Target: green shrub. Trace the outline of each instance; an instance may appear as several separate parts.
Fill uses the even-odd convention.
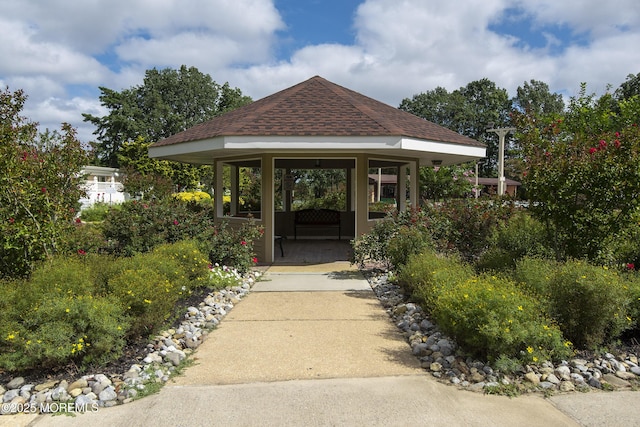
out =
[[[68,254],[77,254],[82,255],[90,253],[100,253],[104,251],[108,245],[100,226],[95,224],[85,224],[76,222],[67,232],[63,237],[63,242],[61,248],[61,253]]]
[[[84,258],[76,256],[59,256],[51,259],[40,265],[34,270],[28,283],[29,292],[25,292],[19,303],[22,308],[32,307],[34,302],[43,298],[55,296],[75,297],[89,295],[93,295],[96,291],[94,277],[95,271],[89,263],[85,262]]]
[[[369,233],[360,236],[352,241],[353,253],[352,263],[362,267],[368,262],[381,263],[387,268],[391,268],[395,263],[396,267],[405,263],[410,254],[402,254],[403,249],[417,253],[428,246],[432,246],[431,234],[423,211],[419,209],[413,209],[406,211],[390,211],[383,219],[376,222]],[[395,238],[401,239],[400,233],[411,239],[418,239],[414,242],[404,242]]]
[[[359,236],[351,242],[353,249],[353,256],[352,263],[362,267],[368,262],[378,262],[383,264],[388,268],[392,267],[388,252],[388,245],[389,241],[396,231],[397,227],[396,223],[388,217],[380,221],[377,221],[370,231],[371,232]]]
[[[136,268],[128,268],[117,274],[109,280],[109,286],[113,295],[120,301],[130,319],[131,325],[127,334],[128,338],[137,338],[141,336],[145,337],[157,331],[172,314],[174,306],[178,299],[180,291],[176,289],[173,283],[163,274],[150,266],[140,265]]]
[[[213,225],[213,210],[211,206],[193,203],[187,203],[171,198],[162,201],[152,202],[141,202],[133,201],[122,204],[120,210],[111,210],[102,225],[105,238],[110,241],[109,250],[116,255],[131,256],[137,253],[144,253],[163,243],[171,243],[194,238]]]
[[[639,216],[627,227],[622,230],[617,234],[607,236],[600,249],[596,258],[592,263],[612,266],[625,266],[629,264],[640,267],[640,215],[636,215]]]
[[[525,257],[516,262],[516,267],[512,272],[511,277],[526,293],[537,297],[546,302],[544,308],[548,313],[549,309],[548,303],[551,293],[551,279],[559,264],[552,260],[533,257]]]
[[[557,360],[569,357],[571,353],[570,342],[564,341],[560,329],[550,320],[541,315],[536,299],[523,293],[511,281],[493,276],[482,276],[468,279],[455,285],[443,288],[437,295],[432,313],[440,328],[448,334],[454,337],[464,350],[482,358],[492,361],[500,357],[517,358],[524,363],[539,362],[546,360]]]
[[[119,205],[111,205],[107,203],[101,202],[97,202],[90,207],[81,210],[80,217],[81,220],[87,222],[99,222],[104,221],[111,209],[119,209]]]
[[[553,251],[545,244],[547,240],[544,225],[532,218],[528,213],[520,211],[513,215],[505,221],[498,223],[492,231],[488,241],[489,249],[481,255],[475,266],[481,271],[504,271],[514,269],[517,260],[525,256],[537,256],[549,258],[553,256]]]
[[[627,281],[628,285],[629,305],[629,316],[632,320],[632,328],[636,331],[635,338],[640,340],[640,275],[635,272],[631,272],[629,276]]]
[[[595,266],[579,261],[569,261],[559,266],[549,283],[551,313],[558,322],[565,336],[578,347],[592,349],[620,338],[623,331],[633,326],[629,311],[630,298],[628,285],[618,273],[607,268]]]
[[[500,223],[506,221],[515,211],[514,207],[507,203],[499,203],[493,200],[485,201],[470,199],[448,200],[443,203],[426,205],[422,208],[423,212],[422,217],[426,223],[426,227],[431,230],[439,250],[444,252],[457,251],[465,261],[473,261],[490,246],[489,240],[494,228]]]
[[[396,233],[392,235],[387,243],[387,252],[389,261],[397,270],[406,264],[410,256],[418,254],[428,248],[432,248],[433,244],[428,233],[420,227],[411,227],[407,225],[401,225],[398,229]]]
[[[115,298],[96,294],[91,267],[78,257],[56,257],[52,262],[42,265],[33,272],[31,280],[3,284],[3,298],[5,302],[0,329],[0,368],[11,371],[41,367],[53,367],[73,362],[82,366],[94,362],[101,363],[118,357],[124,343],[123,337],[128,327],[124,311]]]
[[[398,273],[398,283],[406,289],[427,311],[431,311],[434,307],[435,301],[439,292],[443,289],[464,281],[473,276],[473,270],[468,265],[463,263],[455,256],[451,255],[447,256],[438,254],[434,251],[428,250],[418,254],[410,256],[407,262]]]

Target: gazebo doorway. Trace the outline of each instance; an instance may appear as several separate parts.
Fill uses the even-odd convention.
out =
[[[355,234],[355,213],[353,178],[355,167],[355,158],[318,157],[291,158],[283,157],[274,159],[274,179],[273,188],[274,226],[275,234],[284,237],[288,240],[351,240]],[[340,221],[339,227],[322,226],[320,222],[314,226],[312,222],[306,227],[296,223],[299,213],[306,210],[318,210],[335,211]]]

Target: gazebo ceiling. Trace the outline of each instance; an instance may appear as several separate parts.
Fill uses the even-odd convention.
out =
[[[414,157],[420,159],[422,165],[430,165],[433,160],[441,161],[443,165],[479,159],[485,156],[485,145],[455,132],[331,82],[319,76],[315,77],[157,142],[150,147],[149,153],[151,157],[197,164],[213,164],[213,159],[242,155],[255,155],[267,152],[283,154],[313,154],[319,157],[331,154],[366,152],[370,155]]]

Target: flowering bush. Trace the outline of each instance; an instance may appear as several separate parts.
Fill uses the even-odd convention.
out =
[[[245,273],[254,265],[258,262],[254,250],[254,242],[263,236],[263,228],[255,225],[252,220],[236,227],[224,222],[204,229],[198,236],[203,252],[207,253],[211,264],[233,267],[241,273]]]
[[[640,133],[637,120],[640,115],[640,96],[616,103],[608,93],[599,99],[586,95],[584,85],[579,96],[572,99],[564,117],[537,117],[523,112],[514,114],[514,122],[520,131],[519,140],[523,148],[526,167],[524,181],[527,194],[533,202],[529,210],[548,228],[547,235],[554,237],[550,241],[558,259],[580,258],[597,259],[606,249],[605,245],[615,238],[633,222],[640,203]]]
[[[181,240],[194,238],[208,227],[213,226],[213,211],[211,207],[185,203],[177,200],[167,199],[162,201],[146,202],[133,201],[122,204],[120,210],[112,210],[106,218],[102,226],[105,238],[111,242],[109,249],[113,254],[128,256],[138,253],[144,253],[163,243],[174,243]]]
[[[402,286],[428,311],[434,310],[435,304],[435,299],[442,288],[453,286],[468,279],[474,275],[473,269],[467,264],[462,262],[457,256],[453,255],[446,256],[431,250],[427,250],[418,254],[410,256],[405,266],[399,271],[398,278],[398,283]]]
[[[173,193],[172,197],[183,202],[193,202],[197,203],[202,201],[205,202],[212,200],[211,195],[203,191],[183,191],[185,192]]]
[[[540,302],[540,309],[552,316],[560,326],[566,337],[580,347],[590,349],[613,342],[621,337],[624,331],[634,328],[638,323],[637,312],[640,293],[635,282],[635,272],[623,274],[606,266],[596,266],[583,261],[570,261],[562,263],[534,258],[523,258],[517,265],[512,277],[527,292],[536,296]]]
[[[30,280],[26,280],[2,283],[3,300],[0,312],[0,368],[12,371],[40,367],[51,367],[73,361],[81,365],[104,362],[118,357],[124,343],[124,335],[128,328],[128,322],[122,306],[113,296],[100,294],[94,282],[94,270],[96,266],[76,257],[55,257],[52,262],[41,266],[34,271]]]
[[[135,256],[136,262],[140,261],[139,265],[124,269],[121,273],[109,278],[109,286],[113,295],[121,302],[127,315],[131,321],[131,325],[126,335],[130,338],[146,337],[158,330],[173,313],[173,307],[179,298],[178,287],[163,274],[144,264],[139,258]]]
[[[568,358],[572,353],[571,343],[563,339],[562,333],[552,320],[540,314],[537,300],[521,292],[513,282],[493,276],[482,276],[471,278],[443,289],[437,295],[433,315],[441,328],[447,333],[455,337],[465,350],[493,361],[502,356],[517,358],[524,363],[538,362]]]
[[[242,281],[242,275],[236,269],[225,266],[213,265],[210,270],[209,278],[211,282],[216,289],[222,289],[227,287],[231,287],[238,286]]]
[[[78,201],[84,192],[81,188],[82,178],[80,170],[88,161],[87,153],[76,138],[75,131],[68,125],[62,125],[62,131],[37,135],[37,124],[19,116],[27,97],[21,91],[11,92],[7,89],[0,92],[0,142],[0,224],[0,277],[16,277],[29,275],[36,263],[58,253],[62,233],[71,226],[79,206]]]
[[[207,287],[211,285],[210,278],[210,264],[207,256],[200,251],[198,242],[192,240],[187,241],[182,241],[172,244],[164,244],[157,247],[153,250],[153,259],[161,263],[165,263],[169,265],[176,265],[180,267],[181,276],[179,280],[173,280],[178,286],[184,286],[190,290],[202,287]],[[159,271],[166,270],[162,266],[158,265]],[[168,278],[173,276],[167,273]]]
[[[522,291],[511,281],[493,276],[475,276],[472,268],[454,257],[439,255],[431,250],[411,258],[399,275],[399,281],[435,319],[442,330],[454,337],[465,351],[494,361],[501,356],[518,359],[525,363],[538,362],[566,357],[571,354],[571,345],[563,339],[560,330],[549,317],[540,312],[538,300]]]
[[[91,363],[102,363],[119,357],[126,340],[151,335],[176,315],[177,302],[186,299],[198,288],[218,288],[238,285],[242,279],[237,270],[224,267],[209,267],[209,261],[199,249],[196,241],[186,241],[173,244],[162,244],[151,252],[130,257],[115,258],[91,253],[57,256],[35,269],[29,279],[0,282],[4,297],[0,299],[0,370],[17,371],[41,366],[50,367],[73,363],[81,367]]]

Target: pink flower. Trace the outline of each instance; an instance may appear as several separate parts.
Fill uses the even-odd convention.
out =
[[[607,145],[606,141],[602,140],[601,141],[600,139],[599,144],[600,149],[605,149]]]
[[[599,149],[593,147],[589,149],[589,154],[593,154],[597,152],[598,150]]]
[[[76,223],[78,224],[82,222],[80,218],[76,218],[75,220],[75,224]]]
[[[619,140],[617,139],[615,140],[614,141],[614,145],[616,148],[620,148],[621,144]]]
[[[178,220],[174,220],[173,223],[174,225],[178,225],[179,224]]]
[[[634,270],[635,268],[635,267],[634,263],[629,263],[628,262],[627,267],[630,270]]]
[[[9,218],[9,223],[12,224],[16,221],[15,220],[14,218]]]
[[[42,193],[46,193],[47,191],[48,190],[44,187],[41,188]]]
[[[86,252],[82,249],[80,249],[76,252],[80,255],[86,255]]]
[[[620,137],[620,133],[619,132],[615,132],[615,137],[618,138]]]
[[[252,260],[254,264],[257,264],[258,263],[258,259],[257,257],[253,257]]]
[[[242,246],[247,245],[247,242],[243,240],[242,242],[241,240],[241,245],[244,245]]]

